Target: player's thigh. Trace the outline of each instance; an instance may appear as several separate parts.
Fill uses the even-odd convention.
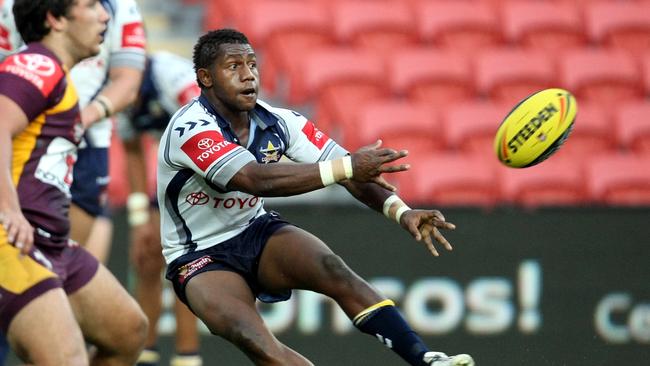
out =
[[[288,225],[275,232],[268,240],[261,257],[258,275],[258,280],[263,287],[270,290],[299,289],[306,289],[324,293],[329,295],[339,287],[346,286],[365,286],[365,282],[350,269],[341,258],[337,255],[322,241],[311,233],[297,227]]]
[[[70,231],[70,238],[82,245],[86,244],[91,233],[95,220],[95,216],[90,215],[90,214],[75,204],[73,202],[70,207],[69,214],[71,224]]]
[[[211,332],[236,342],[243,337],[250,337],[255,334],[259,335],[261,340],[266,339],[270,340],[272,336],[266,327],[255,306],[255,298],[246,281],[238,274],[230,271],[215,270],[203,272],[191,278],[185,289],[185,294],[188,302],[195,314],[207,325]]]
[[[20,357],[37,365],[87,365],[87,357],[83,338],[65,294],[61,288],[56,288],[48,291],[31,301],[16,314],[8,329],[8,340],[12,347]]]
[[[69,296],[70,303],[84,335],[93,344],[113,350],[140,347],[146,335],[147,324],[146,319],[140,308],[135,301],[108,270],[104,266],[100,265],[95,275],[90,282]]]

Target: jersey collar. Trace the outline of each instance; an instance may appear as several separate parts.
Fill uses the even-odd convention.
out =
[[[264,106],[259,103],[257,103],[252,112],[252,118],[259,127],[263,130],[278,123],[278,118]],[[209,101],[203,92],[199,97],[199,101],[209,113],[213,114],[218,124],[222,128],[229,128],[230,126],[229,122],[222,116],[216,110]]]

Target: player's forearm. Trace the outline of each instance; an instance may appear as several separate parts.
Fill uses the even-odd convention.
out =
[[[122,111],[136,100],[142,78],[142,73],[140,70],[128,67],[111,69],[110,76],[110,81],[93,100],[86,106],[82,112],[82,121],[85,127],[106,117],[110,117],[114,114]]]
[[[263,197],[290,196],[310,192],[324,187],[318,164],[297,164],[289,163],[259,164],[254,162],[248,164],[243,168],[232,178],[228,184],[228,188]]]
[[[373,182],[367,183],[358,182],[350,180],[346,180],[339,183],[346,188],[349,193],[359,201],[374,210],[381,213],[383,208],[383,204],[388,196],[392,195],[393,193]]]

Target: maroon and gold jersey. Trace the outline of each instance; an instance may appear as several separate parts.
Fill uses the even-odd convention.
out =
[[[81,125],[77,94],[72,84],[68,80],[67,72],[56,56],[41,44],[32,42],[24,51],[8,57],[0,66],[0,94],[10,98],[23,110],[29,121],[28,126],[19,134],[13,138],[12,180],[17,190],[23,214],[35,228],[35,240],[39,245],[54,246],[63,246],[68,244],[69,224],[68,214],[70,203],[70,189],[73,165],[76,160],[77,145],[83,130]],[[2,128],[2,118],[0,114],[0,128]]]

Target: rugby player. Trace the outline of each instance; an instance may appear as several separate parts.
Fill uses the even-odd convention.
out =
[[[127,173],[131,190],[128,208],[128,221],[130,228],[130,257],[135,273],[134,296],[149,319],[149,330],[145,348],[138,362],[138,366],[156,365],[160,358],[156,345],[158,332],[157,326],[162,310],[162,272],[165,264],[161,252],[160,227],[159,212],[156,204],[150,205],[152,200],[148,194],[147,173],[156,167],[147,166],[146,153],[143,148],[142,138],[145,134],[156,144],[168,123],[171,115],[182,106],[201,93],[197,84],[191,60],[179,56],[168,52],[161,51],[148,54],[143,80],[137,100],[128,111],[119,115],[118,122],[118,131],[125,147]],[[199,352],[200,341],[197,326],[197,319],[177,298],[174,306],[176,322],[175,343],[175,352],[170,361],[170,366],[201,366],[202,362]]]
[[[455,229],[438,210],[411,209],[393,192],[394,188],[381,177],[382,173],[402,172],[409,168],[407,164],[387,165],[406,156],[407,152],[381,148],[381,140],[350,154],[299,113],[285,109],[273,107],[257,98],[260,82],[255,53],[246,36],[235,30],[221,29],[202,35],[195,46],[193,59],[196,75],[202,94],[175,113],[161,139],[158,155],[157,187],[161,216],[163,254],[168,264],[167,278],[172,281],[177,295],[207,325],[211,332],[232,342],[257,365],[311,365],[310,361],[278,340],[265,325],[255,306],[256,298],[267,303],[289,299],[292,289],[304,289],[321,293],[334,299],[359,330],[379,339],[411,365],[460,366],[474,365],[472,358],[465,354],[453,356],[431,351],[405,321],[391,301],[378,292],[349,268],[326,244],[313,235],[285,221],[278,213],[265,211],[262,197],[297,195],[337,183],[342,185],[357,199],[396,222],[418,241],[424,241],[433,255],[438,255],[433,240],[451,251],[451,246],[438,229]],[[296,162],[279,162],[283,156]]]
[[[68,218],[72,169],[83,130],[76,91],[69,81],[68,70],[83,59],[98,54],[109,15],[97,0],[52,0],[48,1],[14,0],[13,13],[16,27],[26,44],[25,49],[6,58],[0,66],[0,108],[3,112],[0,133],[0,216],[3,225],[0,232],[0,329],[5,333],[12,348],[21,359],[36,365],[89,365],[84,339],[97,347],[91,358],[91,364],[133,365],[144,343],[147,321],[137,304],[113,276],[95,258],[69,238],[70,223]]]

